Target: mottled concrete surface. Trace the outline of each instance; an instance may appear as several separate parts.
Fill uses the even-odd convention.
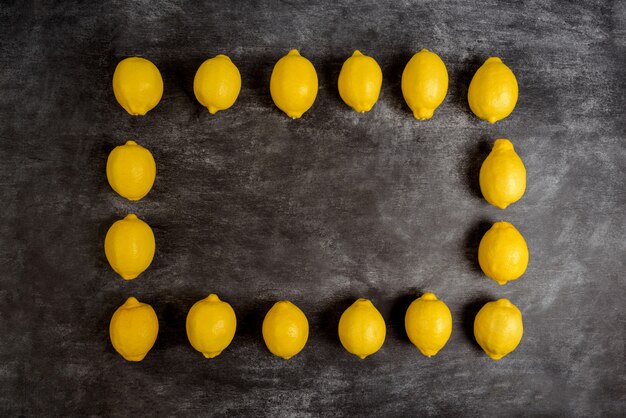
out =
[[[296,1],[212,2],[85,2],[75,5],[36,1],[0,4],[0,221],[0,413],[4,416],[423,416],[619,416],[626,411],[624,359],[626,246],[625,1],[519,1],[506,5],[460,1],[360,1],[331,6]],[[466,100],[468,83],[479,65],[490,55],[501,56],[517,75],[521,92],[517,108],[509,118],[492,127],[471,115]],[[127,283],[113,273],[104,256],[103,241],[108,226],[131,211],[152,225],[158,244],[153,266],[136,280]],[[431,121],[415,121],[400,95],[400,75],[411,54],[426,46],[441,55],[451,75],[448,96]],[[528,190],[522,200],[503,212],[486,204],[477,188],[478,168],[497,137],[511,138],[528,169]],[[313,108],[299,121],[291,121],[274,107],[268,90],[272,64],[291,48],[297,48],[316,65],[321,87]],[[532,257],[524,278],[502,287],[482,275],[477,265],[477,245],[485,229],[496,220],[512,221],[527,239]],[[186,340],[184,322],[189,306],[212,291],[233,304],[240,325],[232,345],[216,360],[206,361]],[[154,306],[162,328],[155,346],[141,364],[129,364],[115,353],[108,339],[108,322],[115,309],[131,294]],[[110,81],[117,61],[132,54],[146,56],[160,68],[166,85],[163,100],[146,118],[129,117],[115,102]],[[486,300],[508,297],[524,312],[525,334],[517,352],[495,363],[480,351],[472,337],[473,316]],[[130,137],[151,148],[159,170],[153,191],[138,204],[122,200],[106,184],[105,163],[110,150]],[[414,297],[426,290],[434,292],[449,304],[454,320],[453,336],[439,356],[427,360],[411,346],[403,330],[403,312]],[[363,362],[344,352],[335,334],[339,315],[357,297],[370,297],[388,322],[388,337],[381,351]],[[201,61],[218,53],[228,53],[242,72],[243,90],[233,109],[211,117],[194,99],[191,80]],[[276,299],[295,301],[309,317],[312,335],[303,353],[287,362],[268,354],[259,333],[263,315]],[[369,114],[357,115],[341,102],[335,85],[342,62],[357,48],[377,58],[384,72],[381,100]]]

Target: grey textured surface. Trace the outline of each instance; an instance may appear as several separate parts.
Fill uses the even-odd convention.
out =
[[[624,414],[626,390],[624,367],[626,243],[625,2],[615,1],[578,2],[528,1],[478,4],[460,1],[361,1],[330,5],[270,1],[194,3],[174,2],[85,2],[72,6],[43,1],[1,3],[0,10],[0,194],[4,207],[0,216],[0,413],[4,416],[168,415],[265,416],[485,416],[504,415],[613,416]],[[449,95],[430,122],[414,121],[400,94],[400,75],[411,54],[426,46],[441,55],[450,73]],[[465,97],[472,74],[491,55],[501,56],[519,77],[520,99],[513,115],[493,127],[470,113]],[[113,273],[104,257],[103,242],[108,225],[132,211],[153,227],[158,247],[153,265],[135,281],[125,282]],[[523,199],[503,212],[488,205],[477,190],[478,168],[497,137],[510,137],[528,169],[528,190]],[[477,246],[483,232],[495,220],[508,220],[518,227],[530,246],[531,260],[525,277],[502,288],[481,274],[476,262]],[[185,336],[184,317],[192,304],[212,291],[233,304],[240,325],[232,345],[217,359],[208,361],[190,347]],[[293,47],[315,64],[320,80],[318,99],[301,120],[292,121],[274,107],[268,90],[272,64]],[[162,326],[155,347],[141,364],[129,364],[114,352],[108,338],[108,322],[115,309],[131,294],[154,306]],[[498,363],[488,359],[473,342],[471,322],[484,301],[507,296],[523,311],[526,332],[518,350]],[[114,100],[110,81],[117,61],[133,54],[147,57],[160,68],[166,85],[162,103],[144,118],[129,117]],[[126,202],[108,187],[104,166],[110,149],[132,137],[151,149],[159,170],[153,191],[139,203]],[[455,324],[451,340],[436,358],[426,359],[410,344],[403,330],[403,312],[414,297],[428,289],[450,305]],[[380,352],[363,361],[344,352],[335,333],[340,313],[357,297],[370,297],[388,322],[388,339]],[[261,320],[274,300],[291,299],[310,317],[311,338],[301,354],[286,363],[266,352],[260,333]],[[243,75],[242,93],[233,108],[212,117],[194,100],[191,81],[200,62],[221,52],[231,56]],[[384,71],[382,96],[370,114],[357,115],[341,102],[335,86],[340,66],[355,48],[376,57]]]

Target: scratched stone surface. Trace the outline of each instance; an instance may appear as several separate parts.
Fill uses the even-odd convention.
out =
[[[68,3],[5,1],[0,6],[0,278],[0,413],[4,416],[576,416],[623,416],[626,409],[624,358],[626,270],[626,75],[626,3],[618,1],[547,1],[499,2],[370,0],[316,3],[305,1],[198,2],[108,1]],[[149,222],[155,233],[157,249],[153,264],[137,279],[126,283],[109,268],[102,245],[110,223],[132,212]],[[466,101],[469,81],[483,60],[499,55],[516,74],[521,92],[513,115],[493,126],[476,119]],[[451,76],[447,97],[431,121],[414,121],[400,91],[401,70],[412,55],[424,47],[440,54]],[[520,280],[501,287],[484,276],[477,265],[477,247],[483,233],[497,219],[512,222],[526,238],[531,252],[528,270]],[[477,170],[498,137],[511,138],[528,171],[526,196],[504,211],[490,206],[480,195]],[[268,83],[274,63],[294,47],[313,62],[319,76],[319,95],[302,120],[290,120],[272,104]],[[185,334],[185,316],[192,304],[213,291],[232,304],[239,320],[233,344],[216,359],[206,360],[191,348]],[[131,295],[154,306],[161,326],[156,344],[142,363],[126,363],[113,349],[108,338],[109,317]],[[164,77],[163,101],[145,117],[130,117],[115,101],[110,83],[117,61],[136,54],[154,61]],[[506,296],[523,311],[525,330],[519,349],[499,362],[491,361],[474,342],[473,318],[484,302]],[[128,202],[111,191],[105,176],[106,159],[112,148],[131,138],[151,149],[159,170],[153,190],[140,202]],[[434,291],[453,311],[453,334],[437,357],[423,358],[407,339],[402,321],[408,304],[423,291]],[[359,297],[371,298],[388,323],[387,339],[381,351],[363,361],[342,350],[336,331],[340,313]],[[279,299],[293,300],[307,315],[312,327],[305,351],[287,362],[269,354],[259,332],[265,312]],[[212,116],[195,101],[192,86],[195,70],[206,59],[220,53],[228,54],[241,71],[244,86],[233,108]],[[357,115],[341,101],[336,86],[341,64],[356,48],[378,59],[384,73],[381,97],[371,112]]]

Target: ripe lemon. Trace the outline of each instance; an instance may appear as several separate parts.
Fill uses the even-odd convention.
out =
[[[135,141],[129,140],[122,146],[117,146],[110,154],[107,161],[106,171],[108,181],[111,186],[119,195],[133,201],[141,199],[146,196],[153,186],[156,174],[156,165],[153,157],[150,151],[136,143]]]
[[[374,58],[362,54],[360,51],[356,50],[351,57],[345,61],[340,72],[338,82],[338,89],[342,100],[356,111],[362,113],[370,111],[378,99],[381,88],[383,75],[380,67]]]
[[[308,339],[309,331],[309,326],[308,321],[304,313],[295,305],[289,301],[280,301],[275,303],[265,316],[262,327],[262,334],[266,345],[270,352],[275,355],[284,359],[289,359],[299,353],[305,346]]]
[[[479,177],[481,191],[486,200],[491,204],[501,209],[505,209],[509,205],[517,201],[523,196],[526,186],[526,171],[522,161],[515,151],[512,143],[506,139],[497,139],[491,152],[482,164]]]
[[[230,108],[235,102],[241,90],[241,78],[239,70],[232,62],[229,57],[220,54],[213,58],[204,61],[198,69],[194,79],[194,93],[198,101],[213,114],[218,111]]]
[[[474,323],[474,333],[476,340],[489,357],[494,360],[498,360],[516,349],[522,339],[523,329],[522,315],[519,309],[507,299],[499,299],[499,300],[486,303],[477,314]]]
[[[339,322],[338,332],[341,343],[348,352],[357,356],[362,359],[377,352],[381,348],[384,343],[386,334],[386,326],[383,317],[370,300],[361,298],[354,302],[342,315]]]
[[[502,285],[506,284],[509,281],[515,280],[522,276],[526,270],[528,264],[529,256],[527,245],[523,237],[513,225],[507,222],[496,222],[485,234],[481,240],[478,251],[478,256],[480,267],[486,275]]]
[[[445,346],[452,332],[452,318],[450,310],[444,302],[439,300],[433,293],[427,292],[419,298],[412,302],[407,311],[405,317],[405,329],[410,340],[420,351],[424,355],[430,357],[435,355]]]
[[[113,77],[113,89],[115,97],[119,104],[131,115],[144,115],[158,104],[161,99],[163,92],[163,81],[160,73],[158,69],[153,63],[146,59],[138,57],[130,57],[119,62],[115,70]]]
[[[111,342],[116,351],[127,361],[141,361],[153,346],[156,340],[159,328],[158,319],[154,310],[150,305],[139,302],[135,297],[129,297],[125,303],[116,310],[111,319],[109,330]]]
[[[438,55],[426,49],[423,49],[411,57],[404,70],[402,76],[401,86],[404,98],[410,108],[413,112],[415,118],[419,120],[423,120],[432,118],[434,111],[443,101],[447,93],[448,85],[448,75],[446,67],[444,63]]]
[[[105,238],[105,254],[112,268],[116,272],[126,280],[130,280],[135,278],[149,267],[152,261],[155,250],[155,239],[152,231],[148,224],[141,220],[135,214],[130,214],[123,219],[116,221],[109,229]]]
[[[312,106],[316,98],[318,90],[318,78],[313,64],[307,59],[301,56],[298,51],[294,49],[276,63],[271,76],[270,85],[270,92],[273,100],[277,107],[284,112],[290,117],[295,119],[298,118]]]
[[[218,296],[211,293],[208,297],[195,303],[189,311],[186,320],[186,329],[188,338],[193,348],[200,352],[207,358],[213,358],[219,355],[231,342],[235,334],[236,326],[236,318],[235,313],[230,304],[220,300]]]
[[[477,70],[470,83],[468,93],[468,99],[469,105],[473,113],[481,119],[494,123],[509,116],[512,112],[516,104],[518,97],[518,86],[516,78],[513,72],[497,57],[491,57]]]

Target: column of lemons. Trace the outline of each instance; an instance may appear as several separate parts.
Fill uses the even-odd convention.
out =
[[[515,76],[511,69],[503,63],[501,59],[497,57],[490,57],[485,62],[477,71],[471,80],[468,91],[468,99],[469,105],[473,113],[479,118],[487,121],[492,124],[509,116],[514,109],[518,98],[518,84]]]
[[[474,323],[474,334],[478,343],[488,356],[494,360],[499,360],[516,349],[522,339],[523,331],[523,326],[522,315],[519,309],[507,299],[499,299],[499,300],[486,303],[476,315]]]
[[[452,330],[452,318],[450,310],[444,302],[440,300],[431,292],[427,292],[417,299],[413,301],[407,310],[405,317],[405,329],[410,340],[419,350],[424,355],[430,357],[436,355],[446,344],[450,337]]]
[[[318,79],[317,74],[313,65],[309,60],[301,56],[297,49],[293,49],[286,55],[277,61],[272,72],[270,82],[270,90],[271,96],[276,106],[290,117],[294,119],[299,118],[312,106],[316,98],[318,90]]]
[[[112,85],[115,97],[119,104],[131,115],[144,115],[158,104],[162,97],[163,91],[163,81],[160,73],[157,67],[147,59],[138,57],[129,57],[119,62],[114,72]]]
[[[275,303],[265,316],[262,326],[262,333],[264,341],[269,351],[273,354],[286,360],[296,355],[305,347],[309,334],[309,326],[308,321],[305,315],[296,305],[289,301],[283,300]]]
[[[230,304],[220,300],[216,294],[210,294],[208,297],[197,302],[192,306],[188,313],[186,321],[186,330],[188,338],[193,348],[200,352],[208,359],[218,356],[231,342],[235,334],[236,328],[236,316],[234,311]]]
[[[196,72],[193,88],[196,99],[213,114],[219,111],[228,109],[234,104],[241,90],[241,77],[238,69],[228,56],[220,54],[203,62]]]
[[[523,275],[527,267],[529,259],[529,253],[526,242],[521,234],[511,223],[501,221],[495,223],[484,235],[480,242],[478,252],[478,259],[480,267],[486,275],[502,285],[517,279]]]
[[[518,98],[518,85],[514,73],[497,57],[490,57],[477,71],[471,81],[468,91],[468,102],[473,113],[480,118],[492,124],[511,115]],[[523,197],[526,186],[526,171],[522,161],[516,153],[511,142],[504,138],[496,140],[491,152],[482,164],[479,177],[481,191],[486,201],[502,210]],[[478,256],[479,264],[484,273],[501,285],[521,277],[526,270],[529,258],[528,247],[523,237],[513,225],[507,222],[496,222],[485,234],[479,243]],[[474,324],[474,334],[477,341],[490,358],[498,360],[514,350],[521,340],[523,332],[522,315],[518,308],[507,299],[486,303],[477,315]]]
[[[446,67],[444,63],[438,55],[426,49],[423,49],[411,58],[403,71],[401,85],[403,95],[406,102],[412,111],[415,118],[419,120],[424,120],[432,118],[435,110],[443,101],[447,93],[448,85],[448,75]]]
[[[155,240],[153,232],[149,225],[140,219],[134,214],[129,214],[124,219],[116,221],[109,229],[105,238],[105,254],[113,270],[126,280],[130,280],[135,278],[148,268],[153,259],[155,250]]]
[[[483,195],[487,202],[501,209],[504,209],[521,198],[525,192],[526,186],[526,170],[521,159],[515,151],[512,143],[507,139],[496,139],[492,150],[481,166],[479,177],[480,188]]]
[[[369,56],[363,55],[360,51],[356,50],[351,57],[346,60],[341,69],[338,80],[338,90],[343,101],[357,112],[364,113],[370,111],[377,101],[380,93],[383,78],[382,71],[375,59]]]
[[[360,298],[344,311],[340,319],[338,327],[338,333],[340,341],[343,346],[348,352],[357,356],[362,359],[377,352],[381,348],[384,343],[386,335],[386,326],[383,317],[369,299]]]
[[[115,192],[129,200],[133,201],[140,200],[148,194],[154,184],[156,173],[156,165],[151,152],[134,141],[130,140],[121,146],[118,146],[110,153],[107,161],[106,170],[108,182]]]
[[[127,301],[116,310],[111,319],[109,329],[110,339],[115,350],[126,360],[136,362],[143,360],[143,359],[153,346],[156,340],[159,328],[158,320],[155,311],[150,305],[139,302],[135,297],[129,297]]]

